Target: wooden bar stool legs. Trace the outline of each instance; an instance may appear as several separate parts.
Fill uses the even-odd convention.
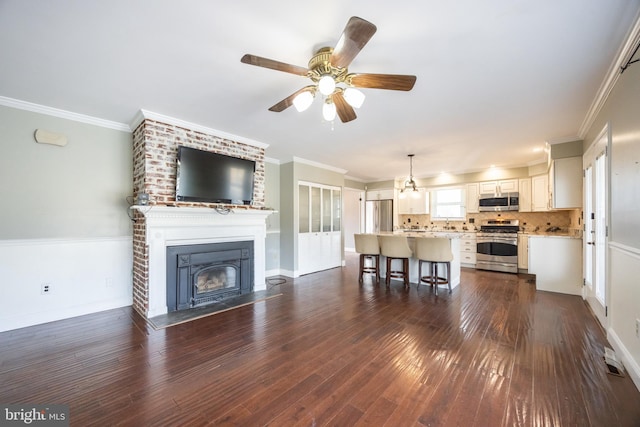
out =
[[[438,286],[447,284],[451,294],[451,262],[453,259],[453,255],[451,251],[451,243],[450,239],[444,238],[416,238],[416,255],[418,259],[419,271],[419,283],[429,283],[434,289],[434,293],[438,295]],[[430,271],[428,275],[422,275],[422,267],[423,263],[428,263]],[[445,275],[439,277],[438,270],[438,264],[443,264],[445,268]]]
[[[385,280],[387,287],[390,287],[390,280],[393,278],[398,279],[402,279],[404,284],[405,288],[409,288],[409,258],[413,256],[413,253],[408,244],[407,237],[403,235],[380,235],[379,238],[381,255],[386,256],[386,280]],[[392,270],[392,264],[394,260],[402,261],[402,269]]]
[[[451,271],[451,266],[450,262],[446,261],[438,262],[423,260],[419,260],[419,283],[425,283],[430,284],[434,289],[435,295],[438,295],[438,286],[446,284],[448,285],[449,294],[452,292],[450,279]],[[429,263],[429,275],[423,276],[422,273],[422,263]],[[444,276],[438,276],[438,264],[443,264],[446,270]]]
[[[403,258],[387,257],[386,266],[386,280],[385,280],[387,287],[389,287],[391,278],[402,278],[405,288],[409,288],[409,262],[408,258]],[[391,270],[393,260],[400,260],[402,263],[402,270]]]
[[[377,284],[380,279],[380,248],[378,238],[375,234],[354,234],[355,246],[356,252],[360,254],[359,261],[359,283],[363,282],[363,278],[364,274],[374,274]],[[367,260],[371,261],[370,265],[367,265]]]
[[[369,254],[360,254],[359,259],[360,259],[359,270],[359,282],[363,282],[363,274],[374,274],[376,282],[380,282],[380,270],[379,268],[380,258],[378,254],[373,255]],[[366,265],[367,260],[371,261],[371,265]]]

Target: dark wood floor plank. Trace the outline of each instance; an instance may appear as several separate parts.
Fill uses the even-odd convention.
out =
[[[347,253],[347,266],[297,278],[280,285],[282,296],[157,331],[130,308],[117,309],[0,334],[0,403],[58,403],[70,405],[72,426],[97,425],[289,425],[293,426],[326,425],[463,425],[467,426],[602,425],[638,426],[640,418],[640,394],[630,379],[607,375],[602,358],[606,336],[580,297],[536,291],[526,276],[463,269],[459,288],[436,296],[429,287],[413,284],[407,291],[401,282],[393,282],[390,289],[367,278],[360,284],[357,279],[358,257]]]

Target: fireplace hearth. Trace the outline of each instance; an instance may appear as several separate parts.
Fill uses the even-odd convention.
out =
[[[253,241],[239,241],[218,243],[172,246],[166,247],[167,265],[167,306],[168,312],[190,309],[222,301],[229,298],[253,292]]]

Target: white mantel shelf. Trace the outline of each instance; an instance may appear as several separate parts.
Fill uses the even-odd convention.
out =
[[[145,206],[135,205],[130,208],[141,212],[145,218],[145,242],[148,246],[149,264],[149,305],[148,318],[167,313],[166,294],[166,248],[172,246],[241,241],[254,241],[254,291],[266,290],[266,250],[265,246],[266,232],[266,218],[275,211],[258,209],[231,209],[226,213],[222,213],[213,208],[203,207],[174,207],[149,205]]]
[[[276,211],[271,210],[261,209],[230,209],[228,213],[220,213],[215,208],[201,207],[183,207],[165,206],[143,205],[134,205],[129,208],[141,212],[147,219],[183,219],[188,218],[196,220],[197,219],[208,221],[216,221],[220,217],[224,217],[234,215],[239,215],[246,220],[253,218],[259,220],[263,220]]]

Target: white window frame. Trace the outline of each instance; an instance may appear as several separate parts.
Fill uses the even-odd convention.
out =
[[[444,187],[434,188],[430,190],[431,194],[431,220],[462,220],[466,219],[466,190],[464,186],[452,186],[450,187]],[[438,203],[438,192],[447,190],[460,190],[460,200],[455,203]],[[462,216],[438,216],[438,206],[458,206]]]

